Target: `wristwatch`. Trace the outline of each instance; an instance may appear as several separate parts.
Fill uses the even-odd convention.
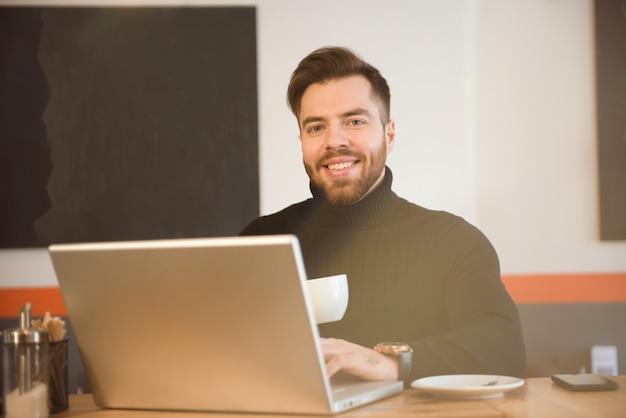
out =
[[[399,342],[382,342],[377,344],[374,348],[377,352],[387,355],[398,357],[399,365],[399,375],[398,380],[404,381],[409,378],[411,370],[412,360],[412,355],[413,351],[407,343]]]

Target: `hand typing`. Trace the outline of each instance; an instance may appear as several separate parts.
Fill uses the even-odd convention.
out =
[[[321,345],[326,363],[327,372],[330,377],[341,371],[341,372],[367,380],[386,380],[393,381],[398,379],[399,373],[399,365],[398,360],[390,356],[379,353],[373,349],[358,345],[344,340],[331,338],[321,338]]]

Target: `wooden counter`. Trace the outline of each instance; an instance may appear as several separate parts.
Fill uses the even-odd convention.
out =
[[[553,384],[550,378],[538,378],[526,379],[524,387],[505,393],[503,397],[493,399],[473,400],[444,400],[435,398],[414,389],[406,389],[402,394],[337,415],[341,417],[361,418],[394,417],[394,418],[413,417],[425,418],[436,417],[454,418],[459,417],[469,418],[474,417],[486,418],[493,417],[553,417],[576,418],[580,417],[599,418],[626,417],[626,375],[610,377],[620,383],[620,389],[613,391],[589,392],[572,392]],[[268,418],[275,415],[234,414],[230,413],[207,413],[156,411],[121,410],[101,409],[95,406],[91,395],[70,395],[70,410],[51,416],[60,418],[65,417],[127,417],[150,418],[154,417],[191,418],[199,417],[216,418],[236,418],[256,416]],[[292,417],[289,415],[276,415],[282,418]]]

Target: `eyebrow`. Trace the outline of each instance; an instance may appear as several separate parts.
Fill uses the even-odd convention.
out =
[[[351,110],[350,110],[341,114],[340,117],[343,118],[354,116],[361,115],[372,117],[371,113],[367,110],[362,108],[356,108]],[[311,116],[306,118],[301,121],[301,125],[304,126],[311,123],[323,121],[327,118],[319,116]]]

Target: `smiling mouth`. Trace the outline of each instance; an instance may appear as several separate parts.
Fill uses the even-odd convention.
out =
[[[356,163],[353,161],[351,162],[345,162],[334,164],[324,166],[330,170],[342,170],[347,168],[350,167]]]

